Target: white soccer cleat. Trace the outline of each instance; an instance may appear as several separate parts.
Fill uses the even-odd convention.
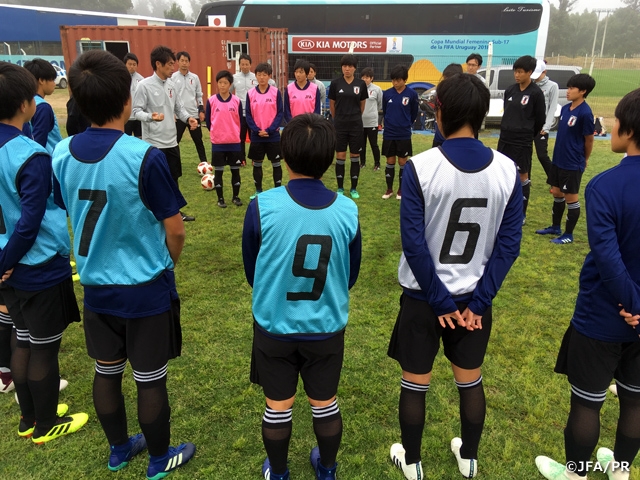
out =
[[[587,480],[587,476],[580,476],[575,473],[568,470],[565,465],[561,464],[546,456],[539,456],[534,459],[540,473],[548,480]]]
[[[619,467],[615,467],[618,465],[615,460],[613,451],[607,448],[602,447],[597,450],[596,455],[597,460],[600,465],[606,472],[609,480],[628,480],[630,476],[630,472],[624,471]]]
[[[613,384],[609,386],[609,390],[613,395],[617,397],[618,395],[617,388],[617,384],[613,383],[615,384]]]
[[[424,476],[421,464],[421,462],[410,464],[406,464],[405,455],[405,451],[401,443],[394,443],[390,449],[390,456],[393,463],[403,472],[404,476],[407,480],[424,480]]]
[[[458,466],[460,472],[464,478],[473,478],[477,475],[477,471],[478,465],[477,459],[465,459],[460,456],[460,450],[462,445],[462,441],[460,437],[456,437],[451,440],[451,450],[456,458]]]

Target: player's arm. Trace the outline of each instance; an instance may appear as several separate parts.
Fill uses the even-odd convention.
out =
[[[414,94],[411,99],[411,120],[412,126],[415,121],[417,117],[419,109],[419,101],[418,96],[416,92],[412,90]]]
[[[355,284],[359,275],[361,260],[362,245],[361,232],[359,222],[358,227],[356,235],[352,241],[349,245],[350,261],[350,272],[348,288],[351,289]]]
[[[515,174],[514,188],[506,207],[497,235],[493,251],[487,262],[482,276],[478,282],[471,301],[468,305],[468,309],[475,314],[482,316],[496,295],[511,267],[519,255],[522,232],[522,206],[523,200],[521,183],[518,175]]]
[[[317,114],[321,114],[321,97],[319,88],[317,89],[316,90],[316,96],[315,100],[314,113]]]
[[[405,166],[403,177],[403,197],[400,207],[400,227],[403,252],[408,263],[421,289],[427,297],[430,304],[438,316],[442,316],[458,311],[453,299],[443,283],[437,275],[435,268],[427,243],[425,233],[425,208],[422,190],[418,183],[412,162],[410,160]]]
[[[254,120],[252,115],[250,97],[247,93],[245,104],[245,118],[249,131],[253,133],[258,134],[259,130],[260,130]]]
[[[207,130],[211,131],[211,105],[210,101],[207,101],[206,105],[205,116],[205,122]]]
[[[190,126],[190,129],[193,130],[198,126],[199,122],[195,118],[191,117],[184,106],[180,95],[176,95],[174,107],[174,112],[177,118],[178,118],[183,122]]]
[[[245,275],[250,286],[253,287],[255,273],[255,269],[261,241],[260,234],[260,230],[257,205],[256,200],[250,202],[245,215],[242,237],[242,252]]]
[[[46,154],[37,154],[30,158],[23,166],[17,179],[18,192],[20,196],[21,214],[19,219],[15,225],[14,230],[4,248],[0,252],[0,274],[3,274],[15,266],[33,246],[37,238],[46,209],[47,200],[51,192],[52,184],[51,179],[52,175],[51,158]]]
[[[31,120],[31,133],[33,140],[40,144],[42,146],[46,148],[49,134],[53,130],[55,123],[55,116],[52,108],[48,103],[44,102],[37,106],[36,111]]]
[[[539,89],[538,89],[536,101],[534,106],[535,110],[535,115],[534,132],[536,136],[542,129],[546,120],[546,106],[543,92]]]
[[[276,104],[277,102],[277,112],[275,117],[272,123],[266,130],[269,136],[270,136],[278,132],[283,119],[284,112],[283,107],[283,101],[282,96],[279,90],[277,92]]]
[[[606,194],[602,195],[598,190],[598,183],[592,181],[587,186],[585,193],[587,220],[587,230],[589,243],[595,263],[603,283],[614,300],[625,310],[632,315],[640,314],[640,287],[629,274],[620,252],[616,227],[616,219],[619,214],[619,206],[611,204],[608,200]]]
[[[360,105],[361,115],[364,113],[366,102],[369,97],[368,90],[368,89],[364,81],[362,81],[362,85],[360,91]]]
[[[336,116],[335,108],[335,102],[337,98],[337,94],[336,89],[337,89],[337,85],[335,81],[332,81],[329,87],[329,95],[328,93],[329,100],[329,104],[331,117],[335,120]]]
[[[290,106],[290,99],[288,93],[288,89],[286,89],[284,95],[284,119],[286,123],[290,122],[292,118]]]
[[[147,88],[145,84],[138,84],[132,99],[132,113],[136,120],[144,122],[149,122],[153,121],[153,112],[147,112],[146,109],[148,99],[147,96]]]
[[[594,134],[590,134],[592,135],[587,135],[584,137],[585,141],[584,151],[585,157],[585,167],[589,166],[588,165],[588,162],[593,149],[594,141]]]
[[[64,210],[66,210],[66,206],[62,195],[60,183],[54,173],[53,178],[53,184],[54,202],[58,207]]]
[[[555,112],[557,107],[559,95],[559,89],[556,83],[551,86],[549,94],[549,109],[547,112],[545,123],[542,129],[542,132],[549,133],[555,117]]]
[[[177,262],[183,247],[185,239],[184,223],[180,214],[180,209],[185,206],[186,202],[170,174],[166,158],[162,152],[155,148],[151,148],[147,154],[142,167],[142,182],[141,197],[144,203],[158,221],[163,223],[166,233],[166,244],[174,264]]]
[[[376,94],[377,106],[378,113],[379,112],[383,110],[383,102],[382,97],[383,99],[383,93],[382,91],[378,86]]]

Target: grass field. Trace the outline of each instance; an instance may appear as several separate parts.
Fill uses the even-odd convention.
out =
[[[248,381],[252,330],[251,291],[244,277],[241,254],[241,230],[246,207],[217,208],[215,193],[202,191],[196,171],[197,157],[189,137],[182,141],[184,174],[180,186],[190,205],[183,210],[196,216],[198,221],[186,225],[187,241],[175,274],[182,300],[183,354],[169,365],[168,389],[172,408],[172,442],[191,441],[197,444],[198,452],[190,464],[170,475],[175,479],[259,479],[264,454],[260,431],[264,402],[261,390]],[[563,431],[569,404],[569,387],[565,378],[552,373],[559,344],[569,322],[577,292],[578,275],[588,247],[583,216],[579,221],[573,245],[557,246],[533,232],[550,224],[551,198],[543,181],[542,169],[536,161],[533,172],[532,198],[524,232],[521,254],[494,303],[494,325],[483,371],[487,400],[487,420],[479,454],[479,478],[503,480],[543,478],[537,473],[533,458],[540,453],[564,460]],[[399,201],[379,198],[386,188],[383,173],[371,171],[371,155],[361,177],[359,206],[363,243],[363,262],[359,279],[353,290],[339,400],[345,426],[342,446],[338,458],[340,479],[403,479],[402,475],[389,461],[389,446],[400,439],[397,412],[400,377],[399,365],[385,356],[401,293],[395,274],[401,249],[398,217]],[[106,468],[108,447],[92,405],[91,390],[94,363],[86,354],[81,324],[69,326],[60,352],[61,373],[71,384],[59,397],[73,412],[89,412],[89,423],[77,433],[38,447],[16,435],[19,412],[11,394],[0,398],[0,429],[6,433],[0,439],[0,479],[143,479],[147,463],[143,455],[119,473],[110,473]],[[447,362],[441,355],[435,363],[432,385],[427,397],[427,418],[422,451],[426,478],[447,480],[460,478],[448,441],[459,433],[457,391]],[[313,478],[307,455],[314,444],[310,411],[301,388],[294,410],[294,424],[290,452],[292,478],[304,480]],[[621,156],[610,152],[608,141],[597,141],[582,185],[597,173],[616,164]],[[601,446],[613,447],[618,401],[609,396],[602,411]],[[134,382],[128,366],[124,384],[131,433],[137,432]],[[250,168],[244,168],[241,195],[245,201],[253,191]],[[414,135],[414,152],[426,150],[432,141],[430,136]],[[327,174],[326,185],[335,187],[332,168]],[[488,145],[496,147],[495,137],[481,137]],[[270,186],[271,171],[265,168],[265,187]],[[590,480],[605,480],[605,474],[593,473]],[[640,478],[640,470],[635,466],[631,478]],[[77,286],[78,301],[82,299],[81,287]],[[231,176],[225,172],[226,189]]]

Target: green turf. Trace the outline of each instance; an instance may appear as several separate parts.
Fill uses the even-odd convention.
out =
[[[172,442],[193,441],[198,447],[196,458],[170,476],[176,479],[259,479],[264,455],[260,430],[264,401],[261,390],[248,381],[252,332],[251,291],[244,277],[241,254],[241,230],[246,207],[216,208],[215,192],[202,192],[196,171],[197,155],[188,137],[182,143],[184,173],[180,186],[190,204],[183,210],[196,216],[198,221],[186,225],[187,241],[175,274],[182,301],[183,355],[170,363],[168,384],[172,411]],[[486,426],[479,452],[480,478],[503,480],[539,479],[533,458],[541,453],[563,461],[563,430],[569,405],[569,388],[565,378],[552,372],[560,341],[570,319],[576,295],[579,270],[588,249],[583,215],[579,221],[573,245],[557,246],[533,232],[550,224],[551,199],[538,162],[533,169],[532,199],[524,232],[521,254],[494,303],[494,326],[483,372],[488,404]],[[360,277],[352,292],[350,322],[346,335],[346,350],[338,401],[344,420],[344,439],[338,456],[340,479],[402,479],[401,473],[390,463],[388,452],[391,444],[400,440],[397,412],[400,377],[400,367],[385,355],[397,312],[400,289],[395,278],[400,251],[398,201],[380,199],[385,190],[384,172],[371,172],[372,160],[370,153],[367,168],[361,174],[359,207],[363,242],[363,262]],[[125,470],[115,473],[107,472],[108,447],[92,405],[91,390],[94,363],[86,354],[81,324],[68,327],[60,353],[61,372],[71,383],[59,398],[70,405],[70,412],[86,411],[91,416],[88,424],[77,433],[39,447],[17,436],[19,410],[11,394],[0,398],[1,451],[0,479],[143,479],[147,463],[145,454],[133,460]],[[426,479],[460,479],[448,442],[459,433],[457,391],[447,362],[441,355],[435,363],[432,385],[427,397],[427,418],[422,451]],[[294,479],[306,480],[313,477],[307,456],[314,443],[310,411],[301,389],[294,408],[294,424],[290,452],[290,468]],[[583,186],[596,173],[616,164],[621,156],[609,152],[609,141],[596,141],[593,155],[583,180]],[[609,396],[602,411],[601,446],[613,447],[618,401]],[[137,431],[134,384],[130,368],[125,372],[124,387],[131,435]],[[243,168],[243,201],[253,192],[251,168]],[[428,149],[432,137],[415,135],[414,152]],[[265,161],[265,187],[271,187],[271,171]],[[326,185],[335,187],[332,168],[327,174]],[[605,474],[594,473],[590,480],[605,480]],[[225,172],[225,189],[230,190],[230,173]],[[496,139],[484,137],[487,144],[495,147]],[[637,466],[631,478],[640,478]]]

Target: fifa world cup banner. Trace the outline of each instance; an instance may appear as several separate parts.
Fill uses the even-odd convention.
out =
[[[355,42],[354,53],[402,53],[402,37],[397,36],[393,37],[371,37],[349,36],[291,36],[290,39],[291,44],[290,49],[290,53],[343,53],[349,50]]]

